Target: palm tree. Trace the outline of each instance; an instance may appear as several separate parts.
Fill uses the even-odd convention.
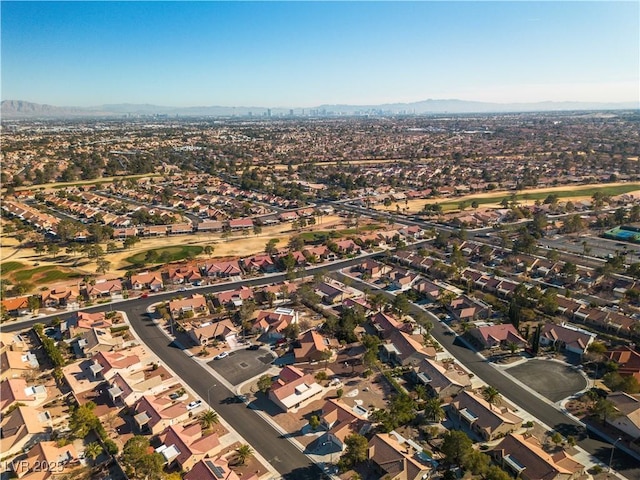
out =
[[[99,443],[95,442],[91,442],[86,446],[85,451],[85,456],[89,458],[93,461],[102,453],[103,449],[102,447]]]
[[[219,419],[217,413],[210,409],[200,414],[198,418],[201,426],[203,430],[209,430],[213,425],[218,423]]]
[[[420,384],[415,387],[415,391],[418,399],[422,400],[426,399],[427,395],[427,392],[425,386],[421,384]]]
[[[495,387],[489,385],[484,387],[482,391],[483,398],[491,405],[494,405],[500,402],[501,396],[499,392]]]
[[[238,464],[244,465],[247,459],[251,457],[254,453],[252,448],[247,444],[243,444],[235,450],[236,454],[236,457]]]
[[[442,407],[442,400],[439,398],[432,398],[426,401],[424,412],[425,417],[433,422],[438,422],[443,419],[445,415],[444,411]]]

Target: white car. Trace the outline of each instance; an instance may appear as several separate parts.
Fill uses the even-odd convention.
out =
[[[187,410],[191,410],[196,408],[200,406],[202,403],[202,401],[201,400],[197,400],[192,402],[187,405]]]
[[[224,358],[228,356],[229,354],[229,353],[225,351],[226,352],[222,352],[214,357],[215,360],[219,360]]]

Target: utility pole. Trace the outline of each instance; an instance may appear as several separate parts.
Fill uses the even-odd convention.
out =
[[[612,445],[610,458],[609,461],[608,468],[608,472],[611,472],[611,467],[616,445],[621,439],[621,437],[618,437]]]

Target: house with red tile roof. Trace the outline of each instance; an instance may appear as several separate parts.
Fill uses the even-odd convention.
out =
[[[192,312],[194,316],[200,316],[209,314],[206,298],[200,294],[194,294],[189,297],[182,299],[171,300],[168,305],[170,313],[173,319],[183,318],[188,312]]]
[[[0,438],[0,451],[6,456],[18,453],[23,450],[27,449],[39,442],[49,440],[52,430],[52,425],[50,413],[28,406],[19,406],[10,413],[3,416],[0,422],[0,430],[2,434]]]
[[[206,264],[200,267],[204,275],[209,277],[226,278],[234,276],[239,276],[243,273],[238,261],[239,260],[231,260],[227,261],[217,261]]]
[[[432,468],[430,464],[423,463],[417,459],[417,452],[412,446],[405,443],[401,443],[396,436],[388,433],[378,433],[369,441],[368,448],[368,458],[379,478],[383,478],[393,480],[420,480],[431,477]]]
[[[86,290],[87,296],[92,300],[100,298],[111,298],[115,295],[121,295],[123,290],[121,280],[117,279],[112,280],[104,280],[96,283],[92,285],[87,285]]]
[[[70,468],[79,465],[79,460],[78,455],[73,444],[68,444],[60,447],[53,441],[37,442],[28,452],[26,458],[20,458],[12,463],[13,470],[19,479],[25,477],[31,479],[46,480],[53,477],[54,473],[63,474],[68,467]],[[53,468],[42,471],[42,465],[55,465],[55,472]]]
[[[277,380],[273,382],[268,395],[270,400],[272,401],[285,412],[295,412],[301,407],[309,403],[322,397],[324,390],[315,380],[312,374],[305,374],[300,370],[293,366],[286,366],[281,370]]]
[[[168,427],[159,435],[159,439],[162,445],[154,450],[163,455],[169,467],[176,466],[181,470],[185,472],[189,472],[197,462],[207,457],[212,457],[219,452],[222,447],[217,434],[213,433],[204,434],[199,423],[194,423],[188,426],[180,425],[172,425]]]
[[[170,267],[167,274],[169,282],[175,285],[183,284],[190,285],[200,285],[202,281],[202,276],[198,267],[192,266],[182,266],[178,267]]]
[[[497,325],[490,325],[478,327],[471,329],[469,333],[481,344],[483,348],[494,348],[505,347],[512,343],[516,344],[519,348],[523,348],[526,346],[527,342],[518,332],[512,324],[499,324]]]
[[[45,307],[62,307],[78,303],[80,296],[80,292],[78,286],[69,286],[62,285],[53,287],[41,293],[42,301],[42,305]]]
[[[471,430],[479,435],[485,440],[489,441],[519,429],[524,421],[505,405],[494,405],[490,404],[478,394],[468,391],[461,391],[453,400],[450,404],[453,411],[460,421],[464,422]]]
[[[243,301],[255,298],[254,297],[253,289],[243,286],[234,290],[226,291],[219,293],[216,297],[216,301],[218,305],[222,306],[226,306],[231,305],[237,307],[242,305]]]
[[[229,463],[227,459],[223,457],[219,457],[215,458],[206,458],[197,462],[192,469],[184,476],[184,480],[240,480],[242,479],[229,467]],[[258,480],[258,476],[256,474],[252,474],[242,478],[244,480]]]
[[[141,290],[144,288],[148,288],[153,291],[157,291],[163,288],[164,285],[161,274],[157,272],[141,272],[143,273],[132,275],[130,279],[133,290]]]
[[[46,400],[47,395],[47,391],[44,385],[29,386],[24,378],[8,378],[0,382],[0,412],[4,412],[8,408],[16,403],[22,403],[28,406],[35,406]]]
[[[185,402],[174,402],[168,398],[161,396],[144,395],[135,405],[134,410],[134,422],[139,432],[148,432],[152,434],[158,434],[168,427],[185,421],[189,416],[189,411]]]
[[[563,323],[559,325],[552,323],[548,323],[543,326],[540,337],[540,344],[546,346],[553,346],[559,351],[564,350],[581,355],[585,353],[588,347],[596,337],[596,334],[578,328],[574,326]]]
[[[342,401],[338,399],[329,399],[324,403],[320,417],[320,424],[327,431],[317,439],[320,443],[329,442],[334,444],[342,451],[346,448],[345,441],[346,437],[353,434],[365,435],[371,429],[371,423],[367,419],[365,410],[360,407],[354,408],[347,405]]]
[[[279,307],[272,311],[262,310],[258,311],[254,322],[253,329],[264,333],[268,333],[271,338],[283,338],[284,336],[283,331],[290,325],[298,322],[298,312],[292,309]]]
[[[541,444],[534,436],[510,433],[495,446],[491,449],[490,454],[493,459],[507,471],[516,477],[523,480],[575,480],[584,474],[585,467],[570,456],[562,449],[558,450],[553,453],[548,452],[543,449]]]
[[[331,341],[313,329],[306,332],[298,339],[299,347],[294,347],[295,362],[315,362],[327,359],[332,354]]]
[[[30,310],[28,300],[30,296],[22,296],[3,299],[1,303],[2,308],[7,314],[12,315],[22,315],[28,313]]]
[[[623,376],[634,376],[640,383],[640,354],[631,347],[625,345],[623,346],[619,346],[607,352],[606,354],[609,361],[615,362],[618,366],[618,373]]]

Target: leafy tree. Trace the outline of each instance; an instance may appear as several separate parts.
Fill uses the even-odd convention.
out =
[[[163,478],[164,457],[157,452],[149,453],[149,449],[150,445],[147,437],[136,435],[128,440],[123,447],[122,461],[131,477],[148,480],[159,480]]]
[[[604,425],[608,419],[614,417],[619,413],[615,406],[612,402],[604,398],[600,398],[591,408],[591,413],[599,419],[600,419]]]
[[[73,436],[76,438],[85,438],[91,430],[98,428],[100,422],[94,411],[96,404],[90,401],[82,405],[77,407],[72,410],[69,420],[69,427]]]
[[[461,431],[452,430],[446,433],[443,438],[443,442],[441,446],[441,450],[444,455],[447,462],[456,465],[461,466],[466,458],[472,450],[472,441],[467,435],[467,434]]]
[[[277,250],[276,246],[279,241],[279,239],[273,238],[275,239],[271,239],[266,243],[265,248],[265,252],[270,255],[271,255],[275,254]]]
[[[318,416],[319,415],[312,415],[310,418],[309,422],[309,426],[315,431],[320,425],[320,420]]]
[[[490,458],[488,455],[477,450],[472,449],[465,457],[463,461],[463,465],[465,469],[470,470],[474,475],[483,476],[487,473],[490,463]]]
[[[512,477],[498,466],[492,464],[487,470],[484,476],[484,480],[512,480]]]
[[[259,390],[260,391],[264,394],[268,393],[267,392],[271,387],[272,382],[271,380],[271,376],[266,374],[260,377],[257,383],[257,386]]]
[[[556,446],[560,445],[563,441],[563,439],[562,435],[558,432],[554,432],[552,436],[551,435],[551,440]]]
[[[346,448],[338,463],[338,465],[342,471],[345,471],[352,467],[358,463],[363,462],[367,459],[368,449],[368,444],[367,440],[364,436],[357,434],[351,434],[346,437],[344,441]]]

